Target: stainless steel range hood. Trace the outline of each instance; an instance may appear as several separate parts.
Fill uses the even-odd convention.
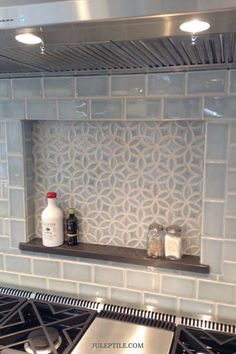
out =
[[[36,76],[43,75],[89,75],[96,74],[171,71],[208,69],[217,68],[230,68],[236,66],[236,0],[175,0],[59,0],[55,1],[45,0],[14,0],[10,1],[0,0],[0,77]],[[196,44],[192,45],[190,35],[184,35],[179,29],[180,23],[193,18],[199,18],[207,21],[212,25],[206,33],[197,36]],[[42,55],[42,50],[39,45],[30,46],[18,43],[15,39],[15,34],[29,32],[39,35],[43,39],[46,53]]]

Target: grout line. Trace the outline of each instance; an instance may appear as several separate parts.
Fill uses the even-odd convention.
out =
[[[207,147],[207,141],[208,127],[208,123],[205,123],[204,149],[203,167],[202,174],[203,181],[202,184],[202,210],[201,231],[201,235],[204,235],[204,212],[205,198],[204,200],[205,192],[206,173],[206,165]],[[202,262],[203,254],[203,246],[201,241],[200,252],[200,262]]]
[[[226,203],[227,201],[227,197],[231,196],[235,196],[236,195],[236,191],[230,192],[232,191],[228,192],[226,190]],[[227,177],[226,178],[227,180]],[[235,216],[236,218],[236,215]]]
[[[127,99],[124,99],[123,102],[122,106],[123,104],[123,119],[126,120],[127,120]]]
[[[14,80],[10,79],[10,97],[8,98],[13,99],[14,99],[13,90],[13,81]]]
[[[108,299],[111,299],[111,286],[108,286],[107,289],[107,295]]]
[[[204,202],[217,203],[225,204],[225,199],[223,198],[219,199],[221,198],[204,198],[203,196],[203,200]],[[204,211],[203,212],[204,214]]]
[[[56,108],[56,120],[59,120],[59,110],[58,103],[58,99],[55,100]]]
[[[42,99],[45,98],[44,87],[44,78],[39,79],[41,80],[41,95],[42,97],[41,96]]]
[[[32,276],[33,272],[33,258],[32,257],[28,258],[30,259],[30,273]]]
[[[77,91],[77,78],[75,77],[73,77],[73,89],[74,93],[73,98],[78,98]]]
[[[107,98],[112,98],[111,91],[112,81],[111,83],[112,79],[112,75],[108,75],[107,86],[107,97],[105,98],[109,99]]]
[[[91,121],[92,119],[92,99],[90,99],[92,98],[88,99],[88,120]]]
[[[231,219],[236,220],[236,215],[226,215],[226,219]]]
[[[95,283],[95,266],[93,265],[91,265],[91,277],[90,275],[91,281],[89,282],[94,283]]]
[[[206,159],[206,164],[221,164],[222,165],[227,163],[227,160],[220,160]]]
[[[226,156],[228,156],[228,158],[226,162],[226,166],[225,181],[225,191],[224,189],[225,195],[225,205],[224,210],[223,227],[223,238],[226,238],[226,225],[227,209],[228,183],[228,178],[229,172],[228,174],[229,168],[229,160],[230,144],[230,140],[231,124],[228,124],[227,135],[227,147]],[[223,258],[225,250],[225,245],[223,241],[221,252],[222,261],[221,264],[223,263]]]
[[[58,259],[59,265],[59,278],[62,279],[63,279],[63,261],[59,260]]]
[[[205,104],[205,96],[202,96],[201,103],[200,101],[201,107],[201,119],[204,120],[205,118],[204,112]]]
[[[184,83],[185,87],[184,88],[184,96],[187,97],[188,97],[188,85],[189,77],[188,79],[189,73],[183,73],[185,74]]]
[[[195,297],[198,301],[199,299],[199,279],[196,279],[196,295]]]
[[[227,264],[231,264],[236,265],[236,259],[235,261],[229,260],[231,261],[227,260],[224,260],[224,263]]]
[[[176,297],[176,308],[177,312],[180,312],[180,302],[181,298],[180,297]]]
[[[144,77],[144,88],[145,92],[144,93],[144,97],[148,98],[150,96],[149,93],[148,86],[149,88],[149,80],[148,75],[147,73]]]
[[[74,283],[76,284],[76,293],[79,297],[80,293],[80,283],[78,282]]]
[[[124,274],[123,272],[124,276],[124,287],[127,288],[128,288],[127,283],[128,285],[128,277],[127,270],[124,270]]]
[[[28,117],[28,103],[26,98],[24,101],[25,116],[25,119],[27,120],[31,119]]]
[[[231,76],[232,71],[231,70],[227,70],[229,71],[226,71],[226,94],[228,95],[230,94],[230,90]]]
[[[144,305],[144,292],[142,290],[141,297],[141,305]]]
[[[222,237],[212,236],[204,236],[203,235],[202,240],[208,240],[217,241],[215,242],[223,241],[223,238]]]
[[[219,304],[217,303],[215,303],[215,315],[218,316],[219,306]]]
[[[236,214],[227,214],[226,217],[231,219],[235,219],[236,215]],[[226,204],[227,204],[227,203],[226,202]]]
[[[31,267],[31,271],[34,276],[34,263],[35,259],[34,258],[30,261],[32,261]]]
[[[160,115],[159,120],[163,120],[164,118],[164,98],[161,98],[160,101]]]
[[[159,281],[159,292],[162,293],[163,281],[163,274],[160,274]]]
[[[6,260],[6,256],[7,255],[3,254],[3,270],[7,271]]]

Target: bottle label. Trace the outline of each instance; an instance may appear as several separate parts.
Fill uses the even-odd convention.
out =
[[[77,228],[78,228],[76,220],[70,219],[68,219],[67,222],[67,233],[72,235],[77,234]]]
[[[46,239],[52,239],[52,238],[56,237],[56,223],[43,223],[42,226],[43,237]]]

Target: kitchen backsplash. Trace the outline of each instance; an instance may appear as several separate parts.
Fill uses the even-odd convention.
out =
[[[68,207],[74,207],[79,211],[80,227],[80,236],[84,242],[88,242],[140,248],[146,248],[147,227],[154,221],[167,225],[175,223],[181,225],[184,231],[184,248],[186,253],[199,254],[200,248],[200,238],[202,199],[203,162],[204,152],[204,126],[202,122],[187,122],[183,121],[165,122],[40,122],[34,124],[33,131],[33,149],[35,182],[36,232],[37,236],[41,237],[41,214],[45,206],[45,190],[56,190],[59,194],[61,208],[68,211]]]
[[[236,319],[236,109],[236,71],[219,71],[103,77],[57,78],[0,80],[0,176],[1,180],[0,197],[0,281],[23,287],[34,287],[43,290],[64,292],[70,295],[106,297],[114,301],[124,301],[155,306],[163,309],[218,315],[223,318]],[[50,187],[58,190],[63,208],[73,203],[81,214],[83,237],[85,241],[128,245],[135,247],[144,247],[147,225],[154,220],[166,223],[179,222],[185,226],[185,249],[191,253],[198,253],[200,236],[202,261],[211,265],[211,274],[203,275],[109,262],[32,253],[19,251],[18,243],[34,236],[34,213],[36,232],[39,232],[39,216],[43,203],[43,193]]]

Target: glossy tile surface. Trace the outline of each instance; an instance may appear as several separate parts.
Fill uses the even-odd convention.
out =
[[[227,155],[228,124],[218,124],[208,123],[207,126],[207,139],[206,141],[207,145],[206,158],[209,160],[225,160]]]
[[[112,79],[111,92],[112,96],[141,96],[145,94],[145,75],[121,75],[117,76],[113,76]]]
[[[226,78],[227,72],[224,70],[211,70],[213,71],[203,72],[191,72],[187,74],[188,81],[187,92],[191,94],[197,93],[201,94],[202,93],[224,93],[226,90],[227,80],[227,76]]]
[[[91,105],[91,119],[94,120],[114,120],[112,119],[118,120],[122,120],[123,116],[123,101],[120,99],[101,99],[99,100],[93,99]]]
[[[42,88],[41,79],[39,78],[24,78],[20,79],[13,79],[12,82],[12,94],[14,98],[37,98],[42,96]]]
[[[144,119],[148,118],[153,120],[157,120],[161,115],[161,101],[157,99],[127,99],[126,104],[126,118],[129,119]]]
[[[74,97],[75,93],[75,87],[74,78],[66,77],[62,77],[60,78],[44,78],[44,96],[49,98],[53,97],[64,97],[62,98],[69,97]]]
[[[86,77],[81,77],[77,78],[77,96],[79,97],[83,97],[83,96],[87,97],[96,96],[107,96],[108,92],[108,76],[84,76]]]
[[[171,119],[201,119],[202,112],[201,111],[201,99],[197,97],[198,98],[164,98],[164,118]]]
[[[163,95],[165,96],[180,95],[184,94],[185,88],[185,74],[183,73],[158,73],[156,74],[150,74],[147,76],[148,80],[148,94],[151,95]]]

